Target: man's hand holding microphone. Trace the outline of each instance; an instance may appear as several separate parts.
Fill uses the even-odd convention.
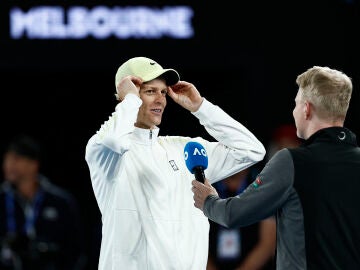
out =
[[[205,180],[204,184],[196,180],[192,180],[192,192],[194,193],[193,197],[194,201],[194,206],[200,209],[201,210],[203,210],[204,205],[206,198],[210,195],[214,195],[218,196],[218,194],[215,188],[211,185],[209,181],[205,178]]]
[[[207,197],[212,194],[218,196],[218,194],[215,188],[211,186],[210,182],[206,179],[204,171],[208,165],[208,159],[206,151],[200,143],[196,142],[189,142],[185,145],[184,152],[184,157],[186,165],[190,172],[195,175],[195,180],[192,181],[192,191],[194,194],[193,199],[194,197],[194,206],[202,210],[203,210],[204,203]]]

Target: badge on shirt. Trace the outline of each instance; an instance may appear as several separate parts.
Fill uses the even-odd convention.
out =
[[[43,215],[42,213],[43,218],[48,220],[55,221],[58,219],[59,213],[58,215],[58,210],[56,208],[48,206],[49,207],[45,207],[43,211]]]
[[[234,259],[239,257],[241,253],[241,238],[240,231],[235,229],[220,229],[218,236],[217,254],[219,259]]]
[[[169,162],[174,171],[180,170],[179,169],[176,164],[174,160],[170,160]]]

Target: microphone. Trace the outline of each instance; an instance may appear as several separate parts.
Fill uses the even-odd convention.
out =
[[[208,166],[208,159],[207,154],[205,149],[200,143],[196,142],[189,142],[185,145],[184,150],[184,157],[186,165],[189,171],[195,175],[195,179],[200,182],[204,183],[205,181],[205,176],[204,171]]]

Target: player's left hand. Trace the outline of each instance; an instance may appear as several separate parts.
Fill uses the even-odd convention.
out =
[[[203,100],[203,99],[200,94],[196,87],[192,84],[188,82],[184,81],[179,81],[179,82],[172,86],[168,88],[168,95],[177,103],[186,109],[192,112],[194,112],[198,110]]]

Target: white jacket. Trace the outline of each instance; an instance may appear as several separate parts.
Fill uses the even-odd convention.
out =
[[[193,113],[211,136],[218,141],[211,142],[198,137],[194,138],[177,136],[158,136],[159,129],[142,129],[133,127],[142,101],[136,95],[128,94],[124,100],[117,105],[114,113],[89,140],[86,149],[85,159],[89,167],[93,190],[102,216],[102,239],[98,270],[201,270],[206,269],[208,253],[208,239],[209,225],[208,220],[200,210],[194,207],[191,181],[195,178],[187,169],[184,159],[184,147],[188,141],[197,141],[203,145],[208,155],[208,167],[205,171],[205,176],[213,183],[252,165],[263,159],[265,152],[263,145],[252,133],[222,110],[205,99],[198,111]]]

